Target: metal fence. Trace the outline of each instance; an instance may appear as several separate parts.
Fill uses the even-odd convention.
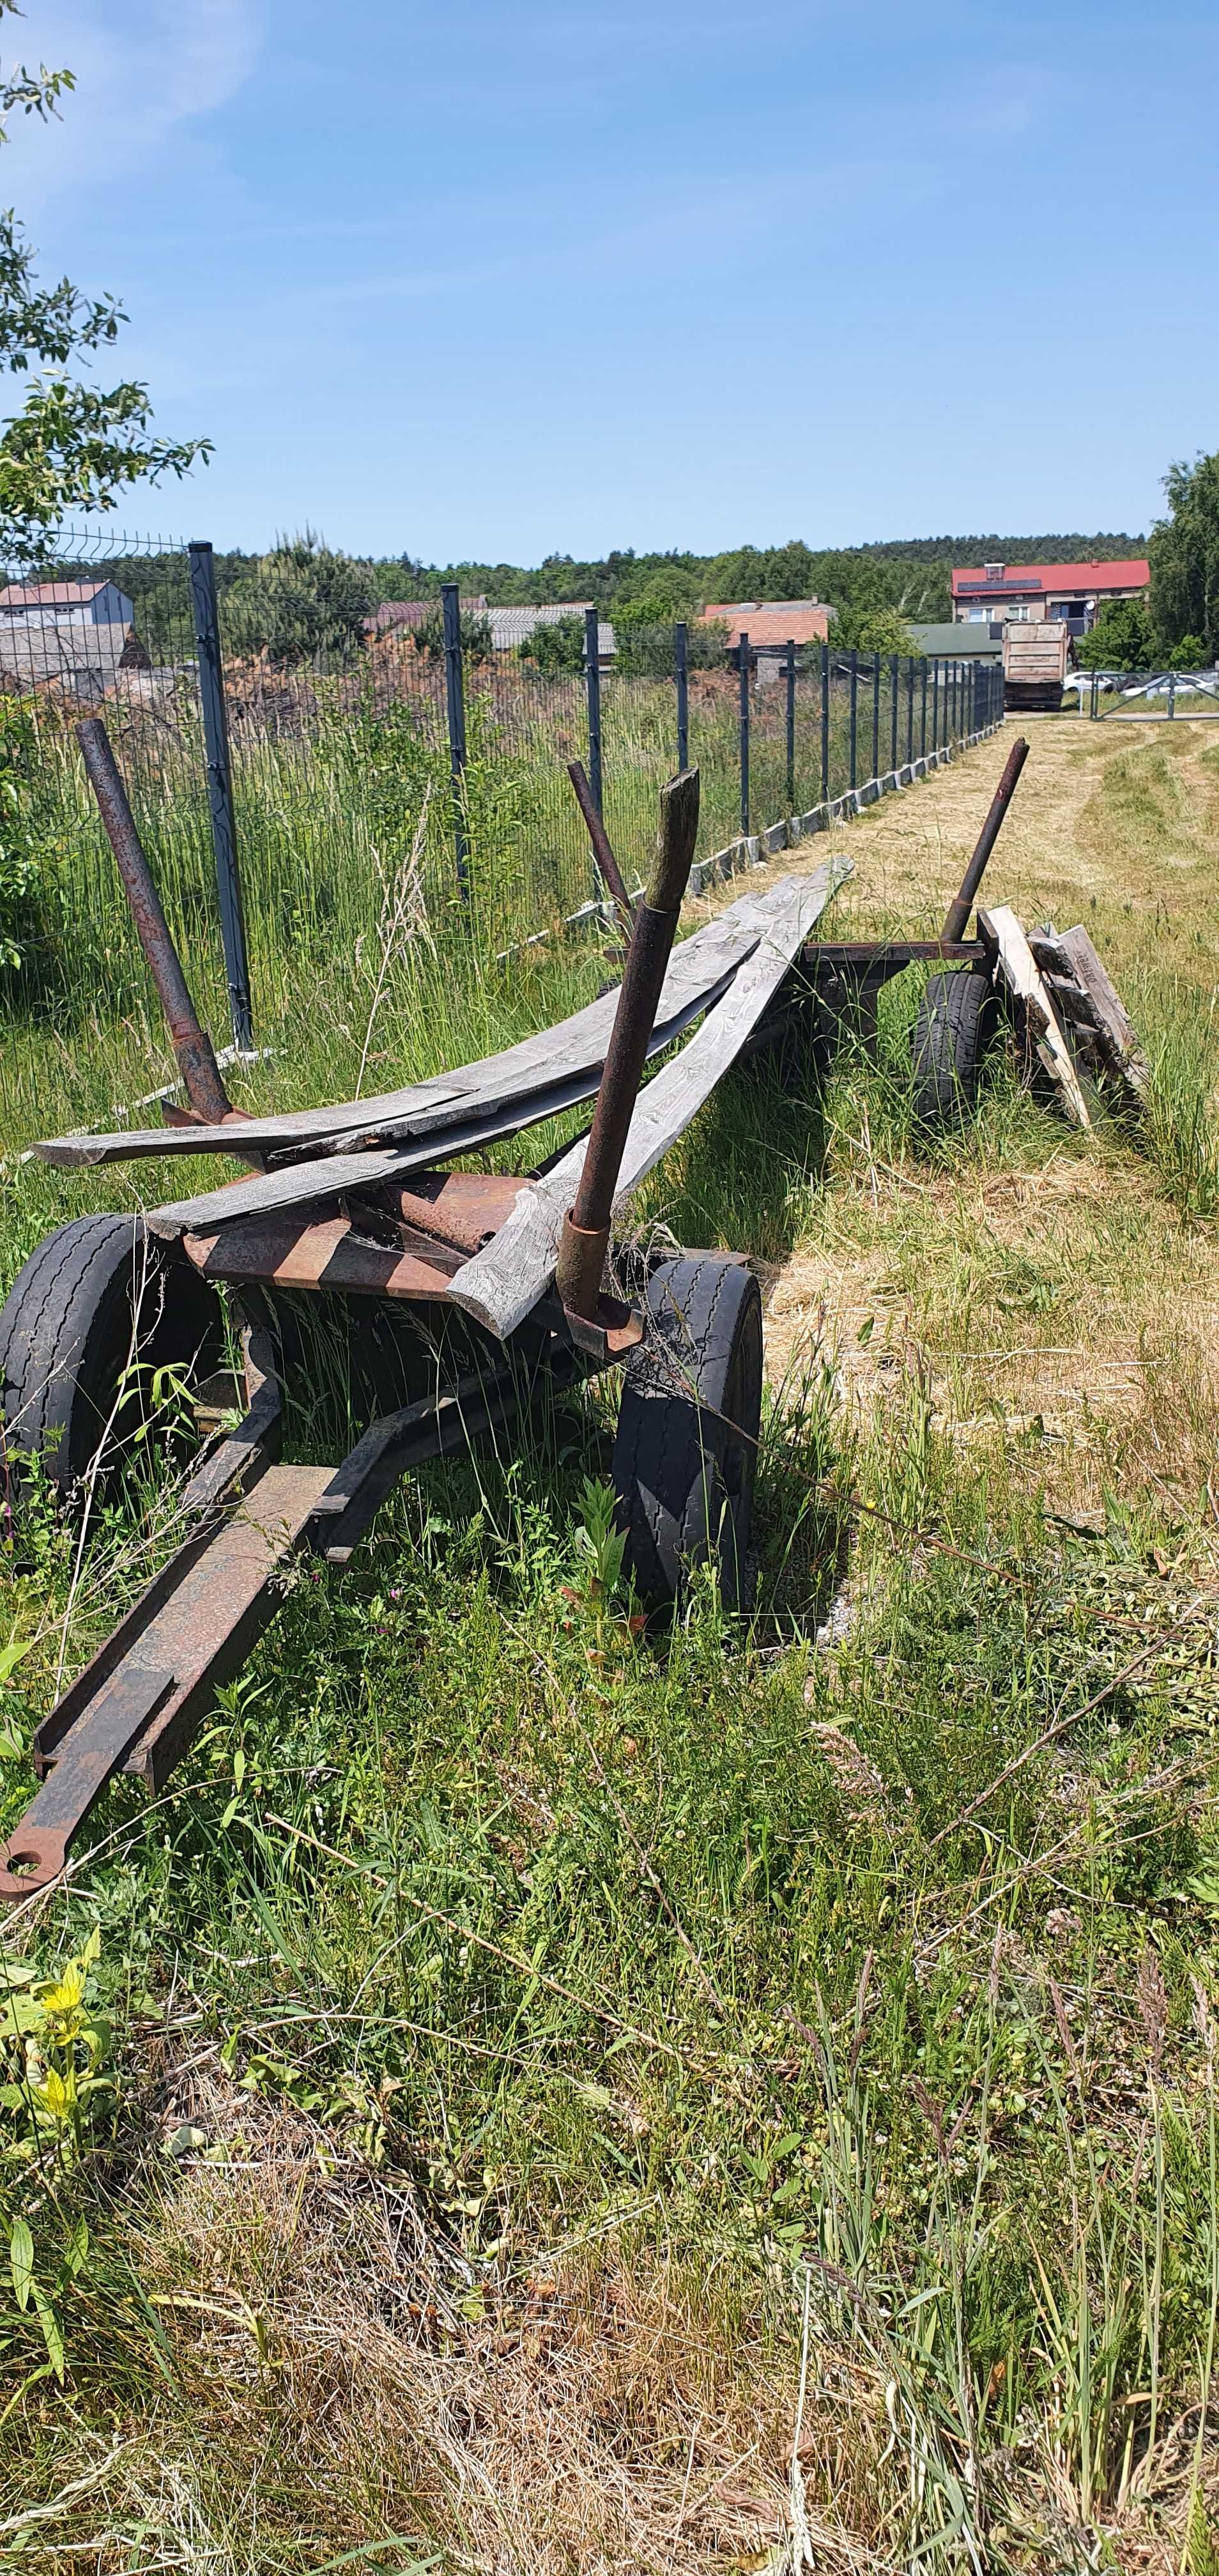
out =
[[[209,545],[89,544],[65,536],[52,566],[0,588],[0,762],[21,760],[33,829],[57,855],[53,889],[60,952],[104,956],[107,981],[121,1004],[124,958],[138,989],[138,967],[117,917],[110,861],[84,782],[72,726],[84,712],[105,716],[170,917],[196,972],[214,987],[217,889],[224,975],[236,1044],[252,1043],[260,953],[324,960],[328,941],[373,936],[386,887],[410,869],[432,924],[455,920],[490,954],[601,918],[602,893],[564,765],[582,759],[627,880],[639,882],[655,830],[656,790],[677,766],[698,762],[703,787],[695,886],[757,859],[914,776],[999,721],[1002,674],[982,662],[834,652],[828,645],[759,648],[692,625],[621,629],[612,656],[594,611],[541,660],[541,646],[491,652],[483,623],[463,615],[454,585],[425,627],[355,617],[336,629],[266,638],[242,584]]]
[[[1161,721],[1179,716],[1204,721],[1219,718],[1219,666],[1206,671],[1151,670],[1122,672],[1098,670],[1068,674],[1067,686],[1078,688],[1080,713],[1086,700],[1092,721],[1116,717],[1131,721]]]

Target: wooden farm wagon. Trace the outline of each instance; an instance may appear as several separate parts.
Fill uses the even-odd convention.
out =
[[[672,1602],[690,1561],[711,1560],[729,1606],[743,1598],[762,1393],[762,1312],[758,1285],[741,1255],[614,1247],[614,1220],[734,1062],[816,1020],[831,1033],[915,958],[934,965],[914,1036],[916,1091],[928,1118],[954,1114],[974,1094],[994,1015],[1001,937],[962,935],[1026,748],[1015,746],[941,940],[831,943],[813,935],[842,871],[829,864],[742,899],[674,946],[698,826],[698,772],[686,772],[663,791],[655,865],[643,900],[631,905],[581,778],[576,785],[628,943],[621,985],[564,1021],[494,1056],[378,1097],[250,1118],[232,1106],[193,1007],[102,725],[79,727],[85,758],[168,1023],[191,1108],[166,1107],[166,1127],[51,1139],[36,1150],[69,1169],[151,1158],[233,1155],[245,1176],[139,1215],[92,1214],[59,1227],[30,1256],[0,1317],[4,1415],[10,1465],[34,1458],[66,1502],[130,1436],[143,1365],[193,1372],[204,1418],[222,1426],[184,1490],[182,1543],[35,1732],[33,1760],[42,1785],[0,1854],[0,1894],[15,1900],[51,1882],[108,1781],[123,1769],[158,1791],[213,1700],[277,1609],[286,1560],[306,1550],[342,1566],[399,1479],[423,1462],[478,1441],[528,1407],[541,1380],[564,1384],[618,1367],[623,1379],[612,1468],[632,1576],[646,1605]],[[341,1464],[281,1463],[282,1386],[307,1389],[312,1342],[302,1312],[338,1339],[365,1429]],[[537,1170],[509,1175],[452,1168],[485,1148],[591,1099],[588,1133]],[[227,1330],[241,1352],[238,1382],[220,1370]],[[648,1057],[676,1049],[642,1089]]]

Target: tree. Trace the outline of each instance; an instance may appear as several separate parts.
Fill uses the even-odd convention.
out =
[[[582,618],[572,615],[538,623],[518,648],[520,657],[548,676],[581,674],[584,667],[584,627]]]
[[[461,609],[460,632],[463,657],[475,665],[491,660],[493,649],[490,621],[482,612]],[[442,608],[439,604],[408,632],[416,651],[424,657],[438,661],[443,659],[445,651],[445,634]]]
[[[33,360],[51,372],[31,379],[21,409],[5,417],[0,434],[0,548],[30,557],[68,511],[105,511],[132,484],[171,472],[179,476],[212,449],[207,439],[179,442],[149,436],[151,413],[146,386],[127,379],[106,392],[70,373],[114,342],[127,316],[113,297],[85,298],[66,277],[48,289],[37,284],[32,248],[13,210],[0,211],[0,364],[14,376],[26,375]],[[71,71],[0,67],[0,144],[6,138],[8,117],[18,110],[46,119],[59,114],[59,97],[75,86]],[[20,15],[16,0],[0,0],[0,18]]]
[[[1149,670],[1156,663],[1156,653],[1148,607],[1142,598],[1110,602],[1101,609],[1092,628],[1076,643],[1077,660],[1081,668],[1117,671]]]
[[[1219,454],[1199,454],[1192,465],[1173,463],[1163,481],[1169,504],[1169,516],[1154,523],[1149,544],[1152,579],[1151,605],[1154,628],[1167,646],[1201,641],[1203,660],[1219,660]]]
[[[918,651],[917,639],[900,611],[895,607],[876,604],[847,608],[835,612],[830,624],[829,639],[834,648],[842,650],[854,649],[869,653],[912,655]]]
[[[335,653],[344,654],[363,642],[365,619],[377,600],[377,582],[372,566],[328,548],[315,532],[308,528],[294,538],[279,537],[274,547],[259,559],[251,577],[235,584],[228,596],[225,623],[227,641],[239,652],[266,651],[272,662],[284,665]]]

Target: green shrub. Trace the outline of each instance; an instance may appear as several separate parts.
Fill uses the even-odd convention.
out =
[[[364,620],[376,601],[377,586],[372,566],[331,550],[309,529],[293,539],[280,539],[269,553],[259,559],[254,575],[233,585],[226,602],[225,629],[228,646],[240,653],[265,651],[273,663],[287,665],[338,652],[344,655],[363,643]]]
[[[520,658],[548,676],[577,675],[584,670],[584,621],[577,615],[539,623],[518,648]]]
[[[1121,671],[1146,670],[1156,665],[1157,651],[1153,639],[1149,611],[1145,599],[1135,598],[1111,603],[1102,608],[1092,629],[1077,642],[1077,661],[1082,668]]]
[[[490,623],[484,615],[463,613],[459,622],[463,653],[472,663],[484,663],[492,658],[493,650]],[[432,660],[443,660],[445,648],[443,610],[438,606],[426,615],[419,625],[408,630],[418,653]]]

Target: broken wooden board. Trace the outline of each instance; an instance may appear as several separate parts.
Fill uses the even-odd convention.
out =
[[[1049,928],[1030,934],[1029,945],[1061,1016],[1089,1071],[1102,1078],[1107,1075],[1118,1081],[1130,1107],[1140,1111],[1145,1107],[1150,1086],[1150,1068],[1136,1032],[1091,941],[1081,924],[1059,935]]]
[[[607,1014],[594,1058],[571,1074],[555,1068],[548,1084],[525,1085],[501,1101],[504,1058],[488,1060],[495,1072],[490,1106],[472,1095],[463,1117],[428,1126],[421,1138],[302,1159],[149,1212],[144,1220],[152,1233],[171,1241],[185,1231],[206,1232],[239,1217],[276,1214],[370,1188],[506,1138],[593,1097],[598,1087],[618,988],[592,1008]],[[653,1030],[649,1054],[670,1044],[693,1020],[715,1006],[767,932],[776,907],[790,901],[791,888],[809,881],[789,879],[761,899],[744,898],[706,928],[723,936],[700,945],[697,963],[685,963],[702,933],[683,943],[672,959],[660,1000],[664,1017]],[[509,1054],[518,1061],[528,1052],[544,1065],[554,1038],[574,1025],[567,1021],[556,1031],[544,1031]],[[714,964],[715,980],[706,991],[707,971]],[[243,1148],[251,1130],[242,1126]]]
[[[761,926],[757,949],[739,969],[728,993],[682,1050],[640,1093],[630,1125],[615,1194],[615,1208],[622,1207],[686,1127],[740,1053],[836,887],[850,871],[848,863],[827,863],[806,878],[789,879],[754,910]],[[528,1185],[493,1240],[452,1276],[449,1297],[494,1335],[504,1340],[524,1321],[547,1291],[554,1274],[563,1219],[571,1206],[587,1143],[582,1139],[542,1178]]]
[[[226,1154],[249,1154],[349,1154],[373,1145],[440,1133],[547,1088],[559,1078],[583,1073],[599,1079],[616,1005],[617,987],[580,1011],[491,1057],[379,1097],[241,1121],[240,1127],[197,1125],[43,1140],[32,1150],[60,1169],[175,1155]],[[670,1042],[719,994],[756,943],[757,932],[743,924],[737,904],[674,949],[658,1009],[656,1047]]]
[[[295,1161],[269,1173],[223,1185],[213,1190],[145,1213],[147,1230],[165,1240],[174,1240],[184,1232],[206,1232],[243,1217],[275,1217],[288,1210],[314,1206],[350,1193],[361,1193],[510,1137],[594,1096],[600,1080],[600,1068],[556,1084],[519,1102],[419,1141]],[[670,1042],[662,1033],[657,1046]]]
[[[997,952],[997,972],[1026,1013],[1034,1036],[1038,1057],[1056,1087],[1070,1122],[1085,1130],[1091,1128],[1091,1119],[1066,1041],[1022,926],[1009,906],[978,912],[979,930],[988,947]]]

